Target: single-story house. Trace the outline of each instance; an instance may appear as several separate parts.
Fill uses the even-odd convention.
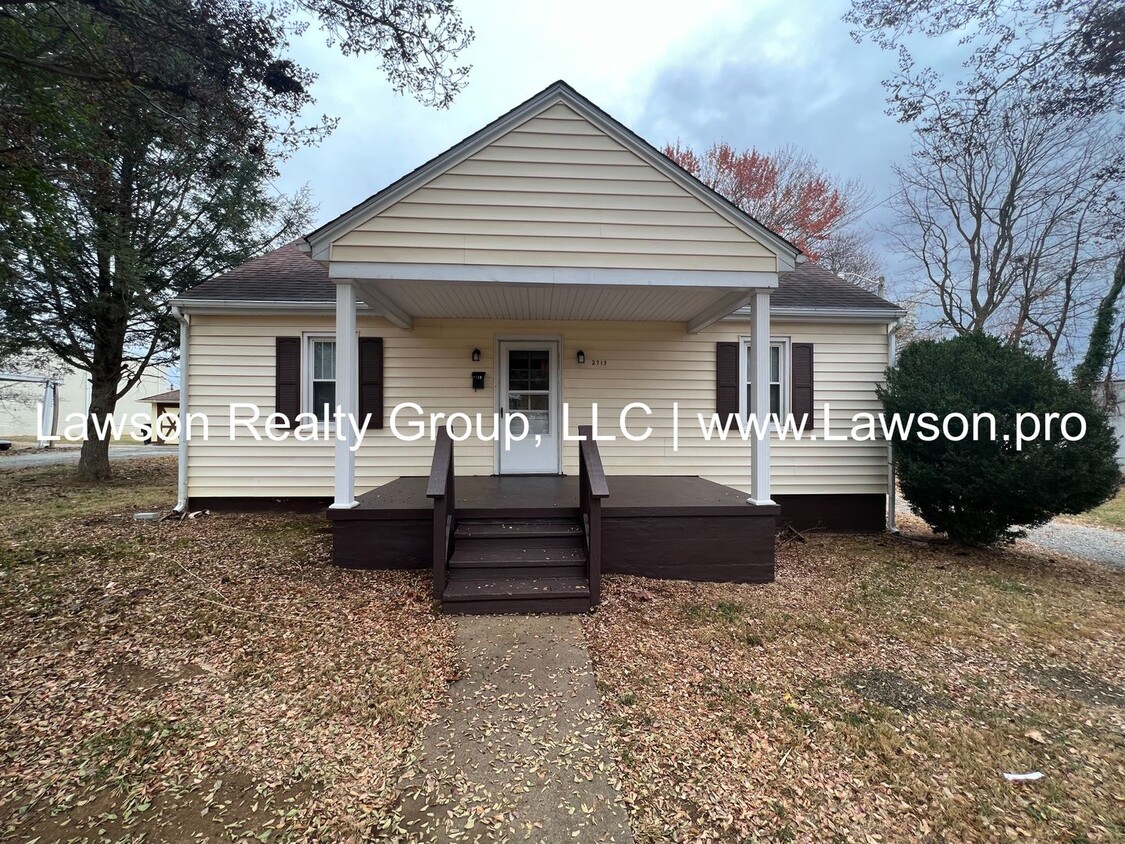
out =
[[[901,308],[804,260],[796,247],[719,196],[563,82],[559,81],[403,178],[301,239],[188,291],[173,302],[181,322],[181,412],[209,419],[209,437],[181,438],[181,506],[213,509],[327,504],[339,565],[434,568],[434,593],[447,611],[580,610],[598,602],[601,571],[681,578],[768,581],[774,576],[774,541],[778,521],[840,529],[882,530],[892,481],[886,441],[848,441],[826,436],[825,405],[841,418],[880,408],[875,391],[892,357]],[[805,439],[737,436],[737,425],[757,412],[810,420]],[[276,418],[279,442],[231,417],[231,403],[250,403]],[[724,442],[704,430],[714,413],[734,426]],[[363,437],[332,414],[371,420]],[[296,437],[301,424],[322,438]]]

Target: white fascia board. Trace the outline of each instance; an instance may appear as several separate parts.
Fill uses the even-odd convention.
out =
[[[894,310],[859,308],[807,308],[782,306],[770,308],[771,319],[791,319],[803,321],[842,322],[892,323],[902,318],[906,312],[902,310]],[[748,320],[752,316],[749,311],[742,309],[730,315],[727,319],[738,320]]]
[[[324,227],[313,232],[304,239],[309,243],[311,257],[315,260],[330,261],[330,244],[361,222],[374,216],[487,146],[506,133],[556,103],[538,98],[528,102],[450,148],[404,179],[392,190],[385,189],[342,215]]]
[[[332,262],[328,269],[331,278],[378,281],[458,282],[524,285],[551,285],[555,284],[646,287],[680,287],[756,289],[775,289],[779,283],[777,273],[758,271],[697,271],[513,266],[493,265],[433,264],[354,262]]]
[[[733,225],[757,241],[771,249],[777,257],[781,272],[795,269],[799,252],[776,234],[716,197],[711,191],[660,152],[643,143],[639,143],[630,133],[624,133],[615,125],[605,122],[601,116],[588,108],[585,104],[570,97],[559,97],[568,105],[632,152],[686,190]]]
[[[772,231],[735,210],[662,154],[606,120],[563,87],[554,85],[444,152],[403,180],[392,190],[385,189],[306,237],[311,257],[319,261],[329,261],[331,243],[361,222],[374,216],[487,146],[508,132],[557,104],[565,104],[693,195],[733,225],[774,252],[781,272],[795,269],[799,252]]]
[[[291,301],[249,300],[172,300],[171,305],[179,308],[186,313],[278,313],[334,311],[335,306],[334,302],[326,301],[307,302]],[[356,307],[362,311],[370,311],[367,303],[359,302]]]

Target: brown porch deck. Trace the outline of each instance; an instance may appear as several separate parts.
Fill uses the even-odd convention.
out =
[[[774,533],[779,507],[747,504],[745,493],[698,477],[617,475],[608,477],[609,495],[601,501],[602,569],[608,573],[624,573],[663,578],[743,582],[770,582],[774,575]],[[335,561],[340,565],[367,568],[430,568],[433,558],[433,504],[427,496],[427,477],[402,477],[358,497],[358,508],[329,511],[333,526]],[[459,519],[498,519],[577,518],[579,514],[579,479],[575,476],[457,476],[456,481],[456,511]]]

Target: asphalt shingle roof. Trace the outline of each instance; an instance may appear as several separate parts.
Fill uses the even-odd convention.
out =
[[[307,255],[294,243],[290,243],[199,285],[182,294],[179,299],[186,302],[236,301],[241,302],[293,302],[320,305],[335,302],[335,289],[326,269]],[[807,262],[795,270],[780,274],[778,288],[771,297],[773,307],[801,308],[883,310],[892,313],[901,310],[898,306],[839,277],[826,268]]]
[[[771,295],[771,306],[791,308],[830,308],[901,311],[899,306],[842,278],[826,268],[807,261],[795,270],[779,274],[779,288]]]
[[[171,390],[150,396],[141,400],[143,402],[159,404],[178,404],[180,399],[179,388]]]
[[[218,300],[274,302],[278,301],[315,303],[335,302],[335,288],[329,277],[327,269],[307,256],[294,241],[252,260],[226,273],[215,277],[181,294],[177,299],[185,301],[214,301]]]

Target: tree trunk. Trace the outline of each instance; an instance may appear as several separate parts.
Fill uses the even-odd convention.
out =
[[[86,424],[86,434],[81,450],[78,468],[78,475],[80,479],[88,481],[102,481],[110,478],[111,472],[108,449],[112,433],[109,423],[116,406],[117,380],[104,374],[94,373],[91,378],[91,397]]]
[[[1074,370],[1073,381],[1078,388],[1086,392],[1091,392],[1106,370],[1113,348],[1113,332],[1117,309],[1117,302],[1125,289],[1125,252],[1118,258],[1111,286],[1099,304],[1094,323],[1089,336],[1088,346],[1084,358]]]

